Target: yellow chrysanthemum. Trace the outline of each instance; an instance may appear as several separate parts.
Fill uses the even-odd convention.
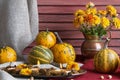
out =
[[[117,11],[116,8],[111,5],[109,5],[106,7],[106,11],[112,16],[116,16],[117,15]]]
[[[84,10],[79,9],[79,10],[76,11],[74,15],[75,15],[75,17],[82,15],[86,15],[85,14]]]
[[[94,3],[90,2],[87,4],[86,3],[86,8],[90,8],[95,6]]]
[[[109,27],[110,23],[109,19],[105,17],[102,17],[101,20],[101,25],[105,28]]]
[[[107,12],[108,11],[102,10],[98,10],[98,14],[103,15],[101,16],[106,16]]]
[[[94,14],[92,15],[97,14],[97,12],[96,8],[89,8],[86,10],[86,14]]]
[[[101,20],[99,19],[101,18],[95,15],[93,16],[94,18],[94,24],[96,25],[100,24]]]
[[[84,17],[83,16],[79,16],[74,19],[74,24],[76,28],[80,28],[80,24],[81,26],[84,22]]]
[[[114,18],[113,19],[113,25],[116,27],[114,28],[120,29],[120,19],[116,17]]]
[[[84,17],[82,16],[78,16],[80,25],[84,23]]]

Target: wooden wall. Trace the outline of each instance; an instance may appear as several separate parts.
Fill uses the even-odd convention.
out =
[[[74,18],[73,13],[78,9],[85,9],[85,4],[89,2],[89,0],[37,0],[38,2],[39,25],[39,31],[47,30],[45,29],[47,28],[51,31],[57,31],[64,42],[68,42],[68,43],[72,44],[75,49],[77,55],[81,54],[80,48],[82,43],[84,39],[84,38],[81,32],[74,28],[73,24],[73,20]],[[118,11],[119,15],[120,13],[120,0],[90,0],[95,3],[96,7],[99,9],[105,9],[105,6],[110,4],[116,7]],[[115,29],[111,30],[112,34],[112,38],[110,43],[109,46],[111,48],[115,50],[119,53],[120,53],[120,30],[116,30]],[[31,45],[26,48],[24,52],[27,53],[25,52],[29,50],[35,45],[34,41]]]

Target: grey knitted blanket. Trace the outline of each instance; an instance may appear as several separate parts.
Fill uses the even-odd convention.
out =
[[[9,46],[10,46],[16,50],[18,57],[18,59],[22,59],[23,58],[22,56],[22,52],[24,49],[26,47],[34,40],[38,32],[38,13],[37,4],[37,0],[0,0],[0,46],[3,46],[4,43]]]

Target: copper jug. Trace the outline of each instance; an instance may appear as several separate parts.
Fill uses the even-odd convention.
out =
[[[95,54],[99,52],[104,46],[104,41],[100,38],[98,37],[100,36],[90,35],[84,35],[85,39],[85,42],[84,40],[81,46],[81,55],[82,53],[83,57],[88,58],[93,58]]]

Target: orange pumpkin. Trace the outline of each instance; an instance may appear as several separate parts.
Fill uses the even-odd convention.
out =
[[[6,46],[0,49],[0,64],[3,63],[8,62],[12,62],[17,60],[17,58],[16,51],[12,48],[8,46]]]
[[[54,61],[58,63],[67,63],[71,61],[75,61],[76,55],[75,56],[75,51],[71,44],[65,43],[57,43],[59,44],[55,44],[55,46],[50,49],[52,50],[54,57]]]
[[[68,43],[62,42],[62,41],[57,32],[54,34],[56,34],[58,39],[59,39],[60,43],[54,44],[56,45],[51,48],[51,49],[53,53],[54,57],[54,61],[58,63],[67,63],[71,61],[75,61],[76,56],[75,51],[72,45]]]
[[[56,37],[53,32],[47,31],[42,31],[37,35],[36,40],[37,45],[42,45],[47,47],[50,48],[54,46],[56,42]]]

